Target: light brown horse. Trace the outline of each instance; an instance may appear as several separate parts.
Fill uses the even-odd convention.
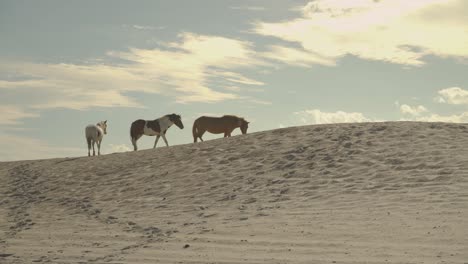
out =
[[[224,137],[231,137],[231,134],[234,129],[240,127],[242,134],[246,134],[247,132],[249,122],[242,118],[232,115],[225,115],[221,117],[210,117],[204,116],[200,117],[194,121],[193,128],[192,133],[193,131],[194,142],[197,142],[198,137],[203,142],[202,135],[207,131],[211,133],[216,134],[224,133]]]

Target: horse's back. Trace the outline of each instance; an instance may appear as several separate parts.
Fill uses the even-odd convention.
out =
[[[233,129],[236,125],[238,123],[237,119],[239,119],[235,116],[225,115],[226,116],[218,117],[202,116],[195,120],[196,125],[198,128],[206,130],[212,133],[222,133],[226,132],[226,129]]]
[[[96,125],[91,124],[87,126],[86,125],[85,131],[85,135],[87,139],[90,138],[95,138],[99,136],[101,134],[102,136],[102,130]]]
[[[87,137],[89,137],[96,129],[96,125],[89,124],[91,125],[87,125],[85,129],[86,138]]]
[[[143,124],[143,126],[146,122],[146,120],[141,119],[137,119],[139,120],[134,120],[136,121],[132,122],[132,126],[139,125]]]

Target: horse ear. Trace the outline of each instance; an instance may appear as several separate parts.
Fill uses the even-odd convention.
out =
[[[105,119],[104,124],[107,124],[107,120],[106,121]]]

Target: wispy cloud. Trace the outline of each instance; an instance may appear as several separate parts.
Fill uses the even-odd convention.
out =
[[[138,107],[139,105],[131,98],[124,95],[124,92],[139,89],[149,92],[154,91],[149,88],[152,84],[150,80],[136,74],[129,70],[122,67],[105,65],[100,64],[92,65],[58,64],[48,64],[25,62],[11,62],[7,63],[0,63],[0,69],[4,71],[12,71],[20,72],[31,77],[30,79],[11,81],[0,80],[0,89],[23,89],[29,91],[41,91],[42,97],[31,98],[30,108],[65,108],[81,110],[93,107]]]
[[[29,112],[26,110],[17,106],[11,105],[0,105],[0,125],[14,125],[19,124],[21,119],[38,117],[39,115],[38,114],[33,112]]]
[[[305,67],[309,67],[313,65],[335,66],[336,64],[335,60],[320,55],[313,52],[290,47],[285,47],[274,45],[269,47],[268,51],[260,53],[262,56],[266,58],[284,63],[291,65]]]
[[[144,30],[162,30],[166,28],[163,26],[152,26],[144,25],[132,24],[134,25],[123,24],[122,27],[126,29]]]
[[[315,0],[300,8],[300,15],[294,19],[274,23],[268,22],[255,22],[253,31],[260,35],[277,37],[282,40],[300,44],[304,50],[289,50],[285,46],[282,50],[276,46],[272,48],[269,57],[279,59],[290,64],[331,64],[346,55],[353,55],[363,59],[383,61],[398,64],[417,66],[425,63],[423,59],[425,55],[433,55],[443,57],[468,58],[468,25],[466,21],[466,13],[468,9],[468,3],[463,0],[394,0],[390,1],[356,0],[343,1],[331,0]],[[280,51],[279,55],[274,51]]]
[[[229,8],[235,10],[239,10],[256,11],[265,11],[266,9],[265,7],[257,6],[232,6]]]
[[[4,61],[0,63],[0,71],[7,73],[20,73],[25,78],[7,79],[0,80],[0,89],[19,89],[35,91],[41,91],[42,96],[33,99],[29,104],[30,108],[42,109],[49,108],[66,108],[80,110],[87,109],[91,107],[143,107],[133,98],[128,96],[128,92],[158,93],[171,97],[175,101],[180,103],[201,102],[215,102],[245,98],[233,90],[223,91],[223,87],[213,87],[209,84],[212,78],[223,78],[224,87],[237,86],[263,86],[263,82],[257,81],[237,72],[238,69],[252,68],[266,63],[256,56],[251,43],[239,40],[215,36],[198,35],[189,33],[179,34],[179,42],[163,43],[157,49],[144,49],[132,48],[127,51],[112,51],[107,54],[110,58],[117,58],[126,62],[122,63],[53,64],[11,61]],[[9,107],[11,116],[18,118],[32,116],[27,112],[22,112]],[[3,123],[11,123],[14,118],[9,118],[2,114]]]

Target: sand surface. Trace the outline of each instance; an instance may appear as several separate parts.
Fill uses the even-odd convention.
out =
[[[468,263],[468,124],[391,122],[387,123],[344,124],[295,127],[173,147],[114,154],[91,158],[86,157],[0,163],[0,263],[462,263]]]

